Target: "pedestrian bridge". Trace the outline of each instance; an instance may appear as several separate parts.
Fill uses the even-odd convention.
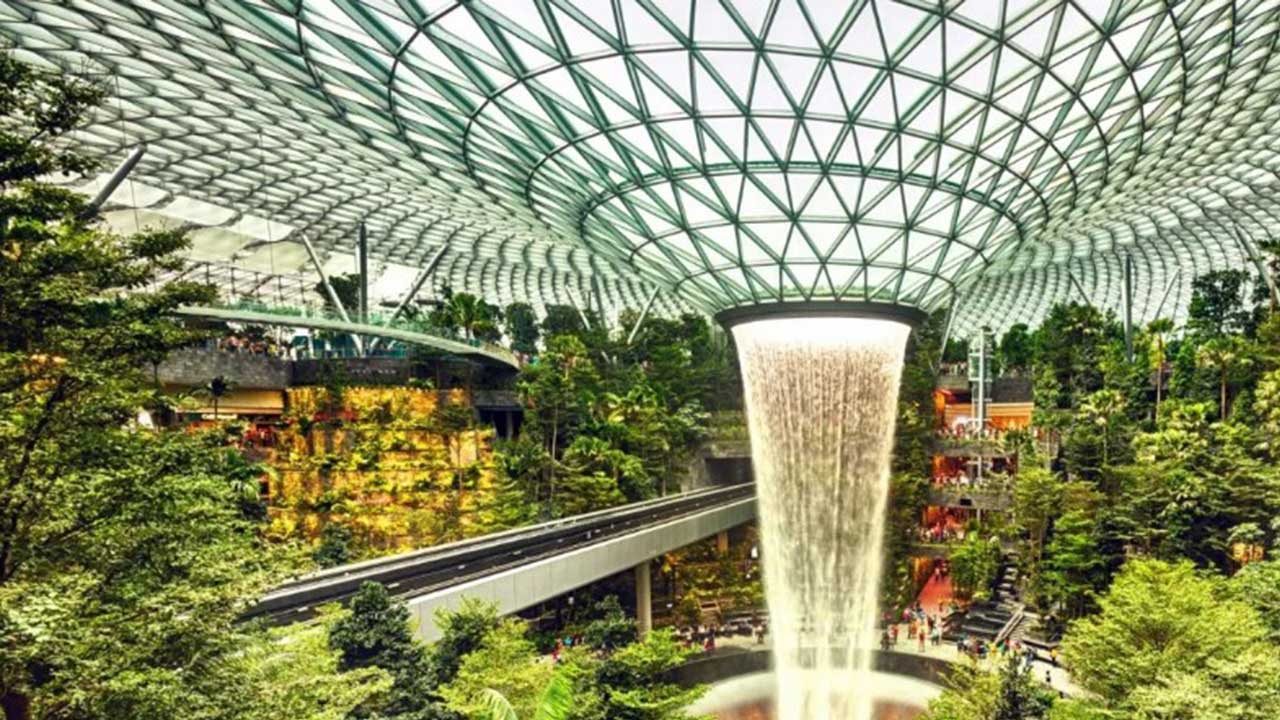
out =
[[[648,625],[649,560],[755,519],[756,511],[754,485],[750,483],[684,493],[384,558],[357,563],[310,574],[274,590],[246,615],[251,618],[260,617],[278,625],[310,619],[322,604],[346,601],[365,581],[379,582],[405,601],[416,621],[419,636],[428,642],[437,638],[434,616],[438,609],[457,609],[464,598],[475,598],[495,604],[502,614],[514,613],[634,567],[637,572],[637,593],[642,605],[638,622],[643,629]]]
[[[348,321],[322,314],[307,314],[238,307],[198,306],[183,305],[174,311],[179,316],[252,324],[324,330],[401,342],[406,344],[426,347],[491,365],[499,365],[514,369],[520,366],[514,353],[494,345],[448,338],[401,327]]]

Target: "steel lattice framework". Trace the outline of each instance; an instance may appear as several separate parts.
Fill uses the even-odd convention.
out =
[[[601,304],[638,306],[656,286],[668,311],[686,306],[708,311],[757,302],[834,299],[900,303],[933,310],[959,298],[961,326],[1035,321],[1050,304],[1082,291],[1095,305],[1117,306],[1125,257],[1135,268],[1134,314],[1139,320],[1182,312],[1195,274],[1226,267],[1260,267],[1256,246],[1276,235],[1280,162],[1280,2],[1273,0],[508,0],[449,2],[425,0],[0,0],[0,30],[27,58],[111,77],[116,97],[83,139],[111,156],[148,142],[138,179],[167,193],[273,219],[331,249],[350,247],[356,223],[366,221],[377,258],[417,265],[443,244],[450,248],[436,280],[498,298],[561,303],[592,294]]]

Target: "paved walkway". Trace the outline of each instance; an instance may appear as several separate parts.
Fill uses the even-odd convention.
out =
[[[1005,660],[989,653],[986,659],[975,660],[961,653],[954,642],[932,645],[927,640],[923,652],[919,648],[918,641],[907,637],[908,628],[907,624],[898,624],[899,642],[891,649],[897,652],[912,654],[920,654],[954,663],[961,662],[976,662],[978,666],[991,671],[998,671]],[[1071,696],[1082,694],[1082,690],[1072,682],[1066,670],[1059,666],[1053,666],[1048,662],[1037,660],[1032,663],[1032,676],[1042,683],[1046,683],[1046,672],[1049,687],[1058,692]],[[753,637],[745,635],[717,638],[717,648],[730,646],[756,649],[760,647]],[[767,635],[765,640],[767,644],[770,640]]]
[[[907,638],[908,624],[898,624],[899,641],[892,649],[898,652],[924,655],[952,662],[972,661],[987,670],[996,671],[1004,664],[1004,658],[989,652],[985,659],[975,660],[960,652],[954,642],[944,642],[935,646],[926,641],[923,652],[919,649],[918,640]],[[1081,689],[1072,683],[1065,669],[1037,659],[1032,665],[1032,675],[1039,681],[1047,684],[1054,690],[1067,695],[1077,695],[1082,693]]]
[[[927,613],[932,614],[939,612],[940,605],[951,602],[953,595],[953,590],[950,576],[940,576],[935,574],[931,576],[917,597],[917,602]]]

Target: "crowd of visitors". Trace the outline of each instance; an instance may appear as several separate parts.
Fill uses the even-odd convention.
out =
[[[932,521],[917,528],[919,542],[928,543],[942,543],[964,541],[966,533],[964,520],[955,515],[950,511],[946,511]]]
[[[883,615],[880,643],[882,650],[888,651],[897,647],[902,631],[899,627],[904,625],[908,646],[915,645],[920,652],[925,652],[926,645],[941,646],[945,617],[940,611],[937,615],[928,613],[921,605],[917,604],[904,610],[901,617],[901,622],[895,622],[895,618],[888,611]]]

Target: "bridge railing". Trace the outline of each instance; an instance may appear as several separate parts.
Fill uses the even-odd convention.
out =
[[[287,318],[321,319],[333,322],[347,323],[353,326],[364,325],[372,327],[385,328],[437,337],[498,355],[514,357],[513,352],[498,344],[467,337],[449,329],[418,321],[397,319],[392,320],[390,315],[371,312],[364,322],[347,321],[337,312],[325,307],[266,304],[256,300],[242,299],[234,302],[221,302],[208,305],[215,308],[234,311],[238,310],[275,315]]]

